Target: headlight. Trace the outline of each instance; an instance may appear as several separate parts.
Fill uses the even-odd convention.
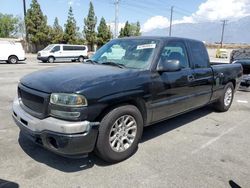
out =
[[[58,93],[52,93],[50,99],[50,103],[53,104],[62,106],[75,107],[80,107],[87,106],[87,100],[84,96],[76,94],[72,94]]]

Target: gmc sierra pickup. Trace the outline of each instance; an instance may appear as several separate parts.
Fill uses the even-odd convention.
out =
[[[75,157],[80,157],[93,151],[104,160],[110,162],[119,162],[129,157],[135,152],[143,132],[143,127],[159,122],[212,103],[218,111],[225,112],[230,108],[233,100],[234,94],[238,87],[242,76],[242,68],[240,64],[210,65],[208,53],[203,43],[199,41],[181,38],[155,37],[136,37],[132,38],[115,39],[109,42],[98,50],[93,57],[82,64],[65,66],[35,72],[22,78],[18,86],[18,95],[13,104],[13,118],[23,134],[49,150],[64,156]]]

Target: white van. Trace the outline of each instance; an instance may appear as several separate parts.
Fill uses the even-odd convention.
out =
[[[10,41],[0,41],[0,61],[7,61],[5,62],[14,64],[19,62],[17,61],[24,61],[26,59],[25,56],[25,52],[23,48],[21,43],[20,42]]]
[[[64,61],[67,60],[75,61],[77,60],[81,62],[82,62],[89,57],[87,56],[88,48],[86,45],[78,45],[60,44],[51,44],[44,49],[38,52],[37,59],[42,61],[43,62],[47,62],[52,63],[56,60]]]

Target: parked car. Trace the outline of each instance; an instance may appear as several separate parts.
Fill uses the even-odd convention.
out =
[[[25,52],[23,48],[21,43],[20,42],[8,41],[0,41],[0,61],[6,61],[6,63],[8,63],[15,64],[19,62],[17,61],[22,61],[26,60],[25,56]]]
[[[13,104],[13,118],[23,134],[27,136],[36,143],[41,145],[51,151],[64,156],[81,156],[94,150],[99,157],[108,162],[118,162],[124,160],[133,155],[137,148],[145,126],[151,125],[193,110],[209,104],[214,104],[217,111],[226,112],[231,106],[235,92],[238,88],[242,75],[242,66],[238,64],[226,64],[210,65],[209,58],[206,48],[202,42],[190,39],[162,37],[136,37],[132,38],[114,39],[103,46],[88,60],[83,64],[60,67],[35,72],[22,78],[18,86],[18,95]]]
[[[243,59],[241,60],[237,60],[232,63],[241,64],[243,68],[243,76],[241,81],[240,88],[241,90],[245,90],[250,91],[250,59]]]
[[[216,50],[216,58],[228,58],[228,53],[226,49],[222,49],[220,48]]]
[[[232,63],[237,60],[250,60],[250,48],[244,48],[242,49],[237,49],[232,51],[230,55],[230,63]]]
[[[44,49],[38,52],[37,57],[38,60],[40,60],[45,63],[46,62],[52,63],[57,60],[63,61],[61,60],[71,61],[75,61],[77,60],[81,62],[88,58],[88,47],[85,45],[78,45],[60,44],[51,44]]]

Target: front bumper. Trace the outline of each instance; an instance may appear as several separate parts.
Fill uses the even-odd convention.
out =
[[[73,122],[61,120],[51,117],[43,119],[39,119],[32,116],[23,110],[21,107],[18,99],[15,99],[13,106],[13,112],[12,117],[22,133],[34,142],[53,152],[64,156],[71,157],[79,157],[84,156],[88,153],[92,152],[95,146],[96,142],[98,131],[99,122],[93,123],[87,121],[79,122]]]
[[[48,59],[48,57],[41,56],[37,56],[37,60],[43,61],[47,61]]]

